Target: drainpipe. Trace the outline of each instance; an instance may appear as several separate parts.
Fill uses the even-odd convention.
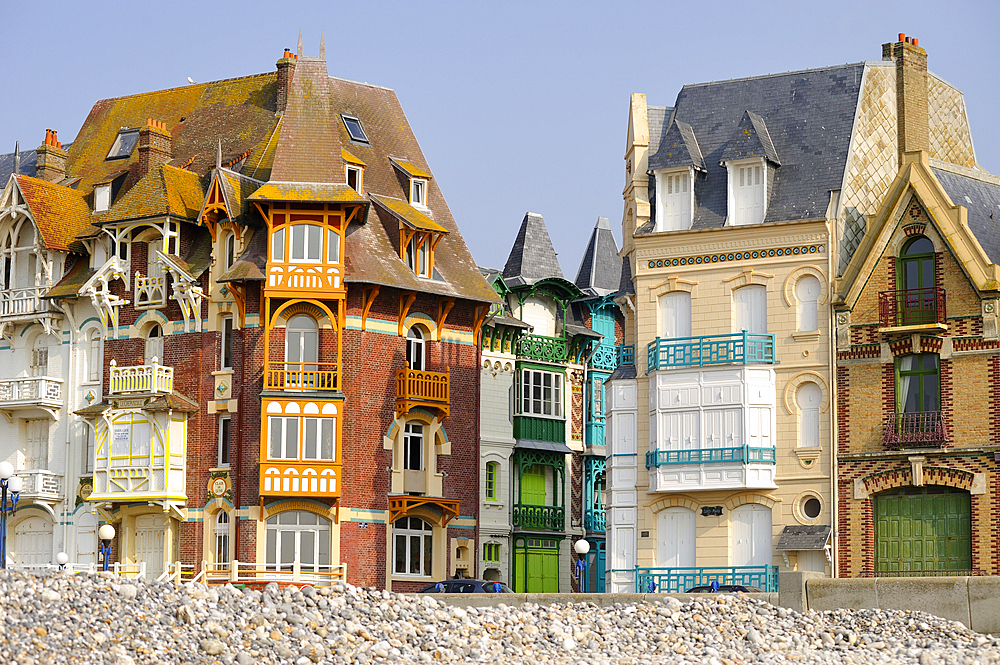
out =
[[[76,318],[71,307],[67,304],[61,307],[70,324],[69,367],[65,384],[67,389],[64,405],[67,411],[65,423],[67,428],[66,445],[67,455],[64,467],[64,504],[62,513],[63,529],[63,539],[61,551],[66,552],[68,544],[69,507],[71,503],[71,468],[70,461],[72,457],[70,453],[73,449],[70,432],[71,422],[69,415],[76,409],[70,408],[75,404],[73,388],[80,385],[80,381],[75,380],[77,370],[79,353],[76,333],[77,329]],[[78,544],[75,544],[76,554],[78,559]]]

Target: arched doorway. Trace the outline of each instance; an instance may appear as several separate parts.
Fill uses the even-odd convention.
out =
[[[46,516],[32,516],[18,522],[13,529],[13,542],[8,542],[8,558],[16,564],[32,566],[49,564],[53,562],[53,522]]]
[[[943,486],[932,485],[920,487],[902,487],[877,494],[874,498],[876,533],[876,553],[875,570],[884,572],[911,571],[972,570],[971,543],[971,497],[969,491]]]

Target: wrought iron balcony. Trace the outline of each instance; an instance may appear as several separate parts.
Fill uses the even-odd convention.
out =
[[[654,590],[659,593],[683,593],[696,586],[706,586],[716,581],[719,585],[731,585],[735,584],[756,587],[764,592],[773,593],[778,591],[778,567],[769,565],[758,566],[645,568],[635,568],[636,576],[637,592],[644,593]],[[651,583],[656,586],[651,588]]]
[[[678,450],[651,450],[646,453],[646,469],[669,465],[715,463],[776,463],[776,447],[752,447],[744,445],[739,447]]]
[[[525,335],[517,340],[515,352],[519,356],[530,359],[558,363],[566,362],[569,358],[569,341],[565,339],[536,335]]]
[[[887,448],[892,449],[915,447],[936,447],[947,440],[947,431],[940,410],[929,412],[918,412],[898,413],[887,416],[885,422],[882,442]]]
[[[884,327],[897,327],[936,324],[943,324],[946,320],[946,292],[944,288],[933,288],[887,291],[879,293],[880,325]]]
[[[594,532],[606,532],[606,509],[586,509],[584,515],[584,526],[587,531]]]
[[[63,475],[47,470],[28,470],[16,472],[23,480],[23,487],[20,495],[22,499],[33,499],[55,501],[63,499],[62,488]]]
[[[264,376],[264,390],[297,391],[301,392],[312,391],[336,391],[340,389],[339,375],[336,363],[269,362]]]
[[[514,504],[512,523],[515,528],[560,531],[564,529],[565,519],[565,509],[560,506],[546,506],[519,504]]]
[[[728,364],[774,364],[774,334],[754,334],[743,331],[737,333],[668,339],[658,338],[648,345],[648,372],[678,367],[705,366]]]
[[[635,345],[620,345],[619,361],[619,365],[629,364],[634,365],[635,361]]]
[[[48,289],[44,287],[28,287],[30,288],[7,289],[0,292],[0,317],[11,317],[28,316],[50,311],[50,304],[48,300],[41,298]]]
[[[151,364],[135,366],[128,366],[118,367],[116,361],[111,359],[110,366],[109,394],[138,393],[173,393],[173,367],[160,366],[158,359],[154,357]]]
[[[409,412],[413,407],[427,407],[437,410],[443,418],[447,418],[450,411],[450,367],[444,373],[407,369],[397,371],[396,410],[398,416]]]
[[[590,358],[589,365],[593,369],[612,371],[617,368],[620,354],[618,345],[606,344],[602,343],[597,346]]]
[[[0,381],[0,409],[10,409],[20,407],[30,407],[40,405],[45,405],[57,407],[61,404],[62,379],[44,377],[25,377]]]

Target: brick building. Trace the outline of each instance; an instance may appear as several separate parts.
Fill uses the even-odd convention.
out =
[[[94,107],[65,159],[65,188],[85,202],[84,220],[73,228],[81,268],[68,271],[49,293],[59,303],[92,302],[103,340],[102,378],[92,397],[74,413],[93,433],[93,476],[84,478],[86,506],[117,528],[113,557],[149,576],[207,569],[215,578],[311,574],[317,581],[345,574],[351,583],[410,591],[458,572],[474,575],[478,511],[478,428],[479,330],[496,296],[477,269],[392,90],[328,76],[323,44],[318,58],[305,56],[285,50],[276,72],[100,101]]]
[[[977,166],[961,95],[942,95],[943,83],[927,71],[927,55],[915,39],[901,37],[899,42],[883,45],[883,57],[894,77],[895,104],[886,109],[894,126],[897,172],[835,288],[834,304],[837,333],[837,409],[839,572],[840,576],[903,575],[942,570],[1000,572],[997,544],[1000,483],[996,469],[1000,440],[1000,422],[995,411],[1000,383],[1000,343],[997,314],[1000,266],[1000,179]],[[941,131],[944,113],[955,119],[947,134]]]

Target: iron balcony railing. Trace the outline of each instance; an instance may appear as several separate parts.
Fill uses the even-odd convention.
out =
[[[517,340],[515,352],[519,356],[535,360],[558,363],[566,362],[569,357],[569,343],[567,339],[550,337],[539,335],[525,335]]]
[[[36,314],[49,311],[50,307],[49,301],[41,297],[48,289],[41,287],[28,287],[30,288],[9,289],[0,291],[0,316],[4,317]]]
[[[513,512],[513,526],[516,528],[560,531],[564,529],[565,519],[565,509],[560,506],[543,506],[537,505],[515,504]]]
[[[630,364],[634,366],[635,360],[635,345],[621,345],[620,349],[619,362],[620,365]]]
[[[702,449],[674,450],[653,450],[646,453],[646,469],[669,465],[705,463],[727,463],[731,462],[748,463],[776,463],[776,447],[753,447],[745,445],[738,447]]]
[[[158,358],[154,356],[151,364],[146,365],[118,367],[116,361],[112,358],[110,366],[109,394],[158,392],[159,393],[173,393],[173,367],[166,367],[159,364]]]
[[[592,532],[606,532],[606,509],[586,509],[584,516],[584,524],[585,530]]]
[[[604,344],[602,343],[597,346],[590,358],[590,367],[594,369],[612,371],[617,368],[620,354],[618,345]]]
[[[757,566],[641,568],[635,568],[636,576],[637,592],[683,593],[696,586],[704,586],[716,582],[720,585],[741,585],[758,588],[765,592],[773,593],[778,591],[778,567],[769,565]]]
[[[297,391],[335,391],[340,389],[339,376],[336,363],[300,362],[269,362],[265,373],[264,388],[272,390]]]
[[[892,327],[944,323],[946,319],[946,291],[942,288],[935,287],[931,288],[879,292],[880,324],[884,327]]]
[[[926,412],[916,412],[898,413],[887,416],[884,424],[883,443],[886,447],[892,449],[912,447],[925,447],[945,442],[947,438],[947,432],[941,411],[930,411]]]
[[[10,405],[20,403],[29,403],[44,402],[59,403],[61,399],[62,380],[49,377],[23,377],[14,379],[0,381],[0,405]]]
[[[676,367],[700,366],[728,364],[773,364],[775,339],[773,334],[756,334],[743,331],[738,333],[678,338],[658,338],[648,344],[648,372]]]

